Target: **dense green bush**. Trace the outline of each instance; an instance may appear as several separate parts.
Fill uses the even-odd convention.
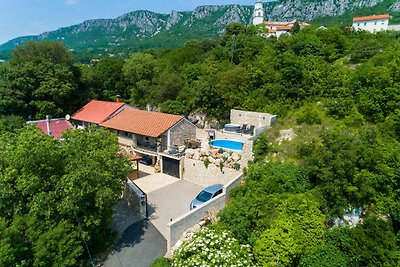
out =
[[[299,267],[346,267],[348,266],[345,259],[343,253],[334,246],[329,244],[324,244],[324,245],[317,247],[313,250],[307,254],[302,257],[299,264]]]
[[[103,250],[112,237],[110,226],[114,205],[121,195],[129,169],[128,161],[117,155],[118,149],[116,137],[107,130],[93,128],[88,131],[72,131],[65,133],[63,142],[43,134],[38,128],[31,126],[23,129],[16,134],[0,133],[0,196],[0,266],[79,266],[81,261],[90,257],[86,254],[85,241],[92,254]]]
[[[154,261],[151,263],[150,267],[171,267],[171,260],[168,259],[164,257],[160,257],[158,258]]]
[[[298,124],[306,123],[309,124],[321,124],[322,122],[322,117],[323,115],[321,111],[315,105],[307,104],[301,108],[298,113],[297,116],[296,120]]]

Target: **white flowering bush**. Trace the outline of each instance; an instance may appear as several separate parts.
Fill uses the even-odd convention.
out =
[[[253,263],[253,256],[251,253],[250,245],[242,245],[226,231],[218,232],[204,227],[200,232],[195,235],[191,241],[185,244],[180,248],[176,252],[172,263],[172,267],[226,267],[226,266],[233,267],[246,267],[255,266]]]

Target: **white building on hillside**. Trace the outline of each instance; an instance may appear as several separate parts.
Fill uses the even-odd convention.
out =
[[[353,23],[352,25],[353,29],[357,30],[363,30],[371,32],[375,32],[384,31],[388,30],[388,27],[390,15],[388,14],[383,14],[381,15],[365,16],[361,17],[357,17],[353,18]]]
[[[268,30],[267,36],[273,36],[278,37],[282,34],[285,33],[289,33],[292,28],[296,22],[298,23],[301,29],[310,24],[303,22],[302,22],[295,20],[287,22],[273,21],[265,21],[264,18],[264,14],[265,14],[264,10],[263,1],[259,0],[257,0],[255,4],[253,18],[253,25],[257,25],[264,24],[264,25]]]
[[[286,22],[266,21],[263,22],[264,26],[268,29],[268,36],[276,36],[278,39],[282,34],[286,33],[289,33],[296,22],[299,24],[300,28],[301,29],[305,27],[310,25],[311,24],[294,20],[292,21]]]
[[[263,2],[261,0],[257,0],[255,4],[255,6],[253,16],[253,25],[258,25],[263,23],[264,21],[264,11]]]

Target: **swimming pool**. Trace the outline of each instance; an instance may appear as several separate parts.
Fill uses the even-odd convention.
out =
[[[216,147],[226,149],[240,151],[242,151],[243,143],[239,141],[227,140],[212,140],[214,141],[210,141],[210,145],[214,147]]]

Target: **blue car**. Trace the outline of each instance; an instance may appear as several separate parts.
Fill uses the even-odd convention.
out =
[[[191,210],[201,205],[211,199],[217,196],[223,192],[223,185],[221,184],[216,184],[211,186],[210,186],[201,191],[196,197],[196,198],[191,201],[190,206],[190,210]]]
[[[153,162],[151,157],[146,155],[146,157],[145,155],[142,159],[141,158],[139,162],[145,165],[152,165]]]

